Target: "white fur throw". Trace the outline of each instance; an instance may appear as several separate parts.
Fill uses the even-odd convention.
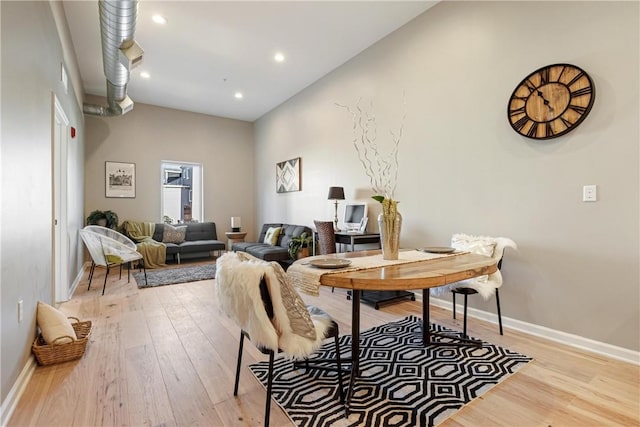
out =
[[[517,244],[509,238],[499,237],[476,236],[460,233],[452,235],[451,246],[459,250],[463,250],[492,257],[494,260],[498,261],[502,258],[505,248],[510,247],[517,250]],[[454,283],[443,287],[433,288],[431,294],[438,296],[454,288],[463,287],[471,288],[477,291],[485,300],[495,293],[495,290],[502,285],[502,276],[499,270],[494,273]]]
[[[331,319],[321,315],[310,315],[304,303],[287,278],[286,274],[278,263],[269,263],[241,252],[227,252],[217,260],[216,286],[221,310],[236,322],[240,328],[248,333],[251,340],[255,345],[276,351],[280,350],[289,356],[298,358],[307,356],[312,353],[320,346],[331,323]],[[272,302],[274,313],[273,319],[269,319],[260,292],[260,282],[264,276]]]

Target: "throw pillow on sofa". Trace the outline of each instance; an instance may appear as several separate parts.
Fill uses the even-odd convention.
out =
[[[265,243],[273,246],[277,244],[278,238],[282,230],[282,227],[270,227],[267,231],[265,235],[264,242]]]
[[[77,339],[75,331],[70,321],[64,313],[57,309],[45,303],[38,301],[37,310],[37,324],[40,328],[45,342],[48,344],[52,344],[57,338],[68,337],[58,341],[57,344],[70,343]]]
[[[179,244],[184,242],[186,235],[187,225],[173,227],[175,226],[167,224],[164,225],[162,243],[172,243]]]

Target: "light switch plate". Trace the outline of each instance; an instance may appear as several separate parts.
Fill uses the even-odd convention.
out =
[[[597,194],[596,185],[586,185],[584,186],[583,187],[583,202],[593,202],[597,201]]]

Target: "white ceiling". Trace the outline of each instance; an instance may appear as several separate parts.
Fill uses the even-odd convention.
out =
[[[136,102],[249,121],[255,120],[438,2],[432,1],[312,1],[256,2],[234,1],[141,1],[139,5],[135,39],[145,52],[143,63],[132,71],[128,91],[130,98]],[[102,68],[98,1],[63,1],[82,77],[85,93],[106,96],[106,82]],[[169,21],[163,26],[151,21],[154,14],[161,14]],[[287,57],[283,63],[276,63],[272,57],[280,50]],[[142,70],[152,75],[148,80],[139,76]],[[238,90],[245,96],[240,100],[233,97]]]

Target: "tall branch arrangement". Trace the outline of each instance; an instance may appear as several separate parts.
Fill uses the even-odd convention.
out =
[[[398,132],[389,131],[392,142],[391,150],[384,154],[377,144],[377,125],[372,102],[367,105],[363,106],[361,97],[353,107],[337,103],[336,105],[347,110],[351,114],[353,123],[353,138],[352,142],[358,154],[359,159],[370,181],[372,189],[376,195],[372,197],[383,204],[383,214],[395,216],[397,209],[397,202],[393,197],[397,186],[398,168],[398,151],[403,132],[404,123],[406,116],[406,103],[403,95],[403,114]]]

